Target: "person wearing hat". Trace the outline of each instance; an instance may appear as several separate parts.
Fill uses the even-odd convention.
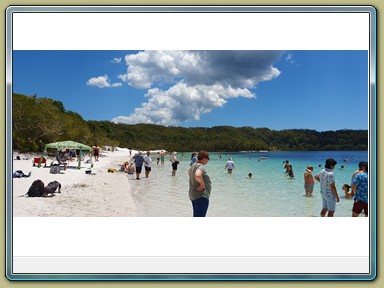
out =
[[[340,201],[335,184],[335,176],[332,171],[337,163],[333,158],[327,158],[325,165],[325,169],[322,170],[314,176],[314,179],[320,182],[320,191],[322,196],[323,206],[320,214],[323,218],[328,212],[328,217],[333,217],[335,210],[336,206],[336,202]]]
[[[171,160],[172,166],[172,176],[175,176],[176,174],[177,168],[177,164],[178,166],[179,162],[176,157],[177,152],[175,151],[173,151],[171,155],[170,162]]]

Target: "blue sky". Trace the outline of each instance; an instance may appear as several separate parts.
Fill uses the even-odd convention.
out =
[[[13,52],[13,91],[17,93],[51,98],[63,102],[66,109],[79,113],[86,120],[108,120],[125,123],[151,123],[189,127],[210,127],[219,125],[265,127],[275,130],[292,129],[313,129],[319,131],[347,129],[368,129],[368,51],[362,51],[165,51],[25,51],[19,50]]]

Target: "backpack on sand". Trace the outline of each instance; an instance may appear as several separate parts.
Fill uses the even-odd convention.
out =
[[[60,170],[60,166],[58,165],[51,165],[50,169],[50,173],[55,174],[61,174]]]
[[[30,187],[27,193],[25,194],[28,195],[30,197],[42,197],[44,193],[44,182],[40,180],[35,180]]]

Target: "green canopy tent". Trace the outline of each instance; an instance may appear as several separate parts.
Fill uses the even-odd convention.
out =
[[[44,154],[48,153],[47,152],[47,149],[57,149],[58,151],[64,149],[71,149],[80,150],[80,156],[82,151],[90,151],[90,155],[92,149],[91,147],[84,144],[73,141],[60,141],[62,142],[58,142],[50,143],[45,145]],[[78,169],[80,169],[81,163],[81,157],[78,157]],[[93,167],[92,158],[91,156],[91,167]],[[40,167],[40,162],[39,165],[38,167]]]

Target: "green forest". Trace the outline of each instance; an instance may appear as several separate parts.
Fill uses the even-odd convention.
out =
[[[45,144],[58,141],[72,140],[92,146],[96,144],[100,146],[116,146],[143,150],[164,149],[170,151],[197,151],[201,150],[214,151],[257,151],[261,150],[278,151],[310,151],[333,150],[368,150],[368,130],[341,130],[320,132],[308,129],[290,129],[278,131],[264,128],[220,126],[210,127],[198,127],[190,128],[171,126],[164,126],[152,124],[121,124],[108,121],[85,121],[82,116],[75,112],[66,110],[62,102],[47,98],[41,98],[14,93],[12,101],[12,133],[13,149],[22,152],[38,152],[43,151]]]

